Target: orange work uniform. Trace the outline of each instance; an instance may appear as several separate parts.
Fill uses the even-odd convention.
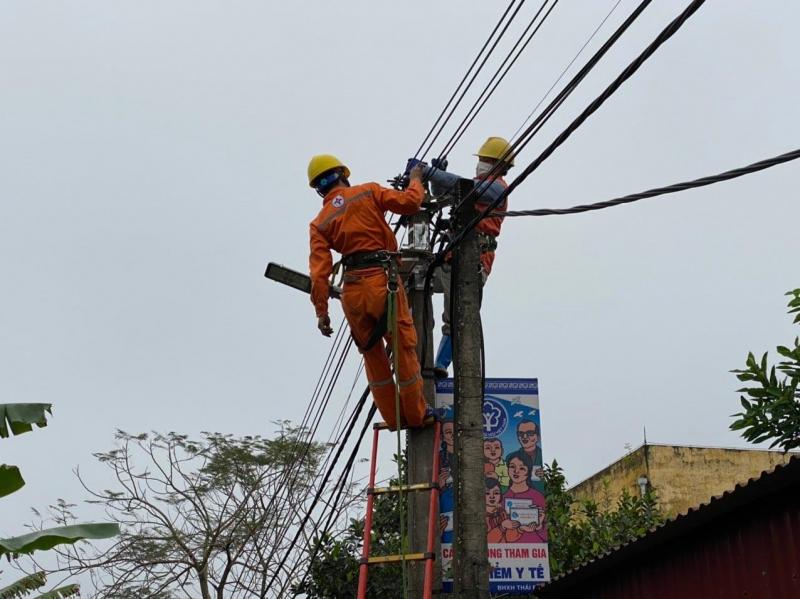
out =
[[[406,216],[418,211],[425,194],[419,181],[413,180],[406,191],[391,190],[374,183],[332,189],[324,198],[322,209],[310,225],[310,255],[311,297],[318,318],[328,313],[329,279],[332,272],[331,249],[345,256],[357,253],[385,250],[397,252],[397,240],[385,220],[386,210]],[[361,347],[366,345],[386,309],[387,301],[387,274],[381,266],[346,271],[341,299],[343,310],[356,343]],[[397,293],[398,367],[402,425],[419,427],[424,419],[426,404],[422,394],[422,380],[416,352],[417,338],[404,289],[401,282]],[[397,427],[394,381],[383,341],[362,352],[371,393],[383,419],[393,429]],[[391,324],[383,338],[391,344]]]
[[[483,218],[476,227],[477,231],[486,235],[493,239],[499,237],[504,218],[503,216],[496,214]],[[482,248],[480,259],[486,278],[491,272],[495,257],[495,253],[494,249],[489,250]],[[475,179],[475,187],[482,189],[487,184],[483,182],[489,180],[493,181],[492,185],[496,190],[498,186],[502,193],[508,186],[502,176],[490,179],[480,178]],[[491,204],[494,197],[481,197],[476,202],[476,211],[483,212]],[[495,209],[495,213],[499,213],[507,211],[508,207],[508,198],[507,195]],[[494,196],[494,193],[484,195]]]

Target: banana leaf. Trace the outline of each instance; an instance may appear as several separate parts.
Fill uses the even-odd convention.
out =
[[[8,586],[0,589],[0,599],[20,599],[27,596],[36,590],[46,585],[46,574],[43,572],[37,572],[23,578]],[[39,595],[34,599],[64,599],[69,597],[78,596],[80,593],[80,588],[78,584],[69,584]]]
[[[38,550],[48,550],[60,544],[71,544],[84,539],[106,539],[120,534],[118,524],[110,523],[91,523],[45,529],[17,537],[4,539],[0,538],[0,557],[4,554],[16,554],[31,553]]]
[[[16,599],[28,596],[32,592],[40,588],[46,584],[46,576],[44,572],[35,572],[17,581],[10,585],[0,589],[0,599]]]
[[[16,403],[14,404],[0,404],[0,438],[8,438],[10,434],[17,435],[31,431],[34,424],[41,428],[47,426],[46,413],[52,413],[52,404],[46,403]]]
[[[4,464],[0,464],[0,497],[3,497],[16,491],[23,487],[25,483],[17,466],[15,466]],[[2,599],[1,594],[0,599]]]
[[[80,588],[78,584],[70,584],[53,590],[43,594],[39,595],[34,599],[64,599],[66,598],[80,595]]]

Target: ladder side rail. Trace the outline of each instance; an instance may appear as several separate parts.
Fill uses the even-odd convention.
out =
[[[368,575],[368,561],[370,553],[371,535],[373,512],[373,504],[375,495],[372,493],[368,493],[365,519],[364,526],[364,534],[362,550],[362,558],[359,573],[358,599],[366,599]],[[372,446],[370,471],[368,484],[370,489],[375,487],[378,440],[380,429],[375,427],[373,433],[373,442]]]

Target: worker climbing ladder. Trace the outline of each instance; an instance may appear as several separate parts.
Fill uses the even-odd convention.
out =
[[[360,562],[358,591],[357,599],[366,599],[369,567],[391,563],[417,562],[424,561],[423,599],[431,599],[434,578],[435,544],[437,532],[438,494],[439,486],[438,474],[439,470],[439,447],[441,440],[441,423],[431,418],[426,421],[426,425],[434,427],[434,440],[432,462],[432,481],[413,484],[402,484],[402,479],[397,486],[375,487],[378,443],[380,431],[389,429],[387,424],[382,422],[374,424],[369,480],[367,491],[367,498],[362,555]],[[427,533],[427,540],[425,552],[380,556],[371,556],[370,551],[374,501],[377,495],[393,493],[402,495],[425,491],[430,492]]]

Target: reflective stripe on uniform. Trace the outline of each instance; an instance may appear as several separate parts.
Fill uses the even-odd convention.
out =
[[[400,381],[398,385],[401,389],[402,388],[409,386],[415,383],[416,382],[421,380],[421,376],[419,372],[417,372],[412,378],[402,381]]]
[[[375,388],[385,386],[392,384],[394,382],[393,378],[388,378],[390,379],[386,379],[378,381],[370,382],[369,384],[370,388]]]

